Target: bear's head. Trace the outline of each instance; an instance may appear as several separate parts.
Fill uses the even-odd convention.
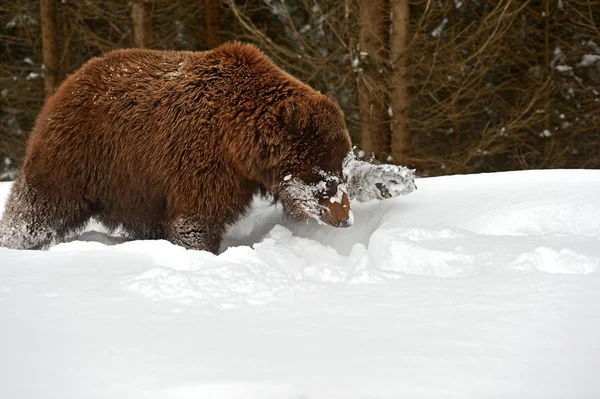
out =
[[[275,179],[275,194],[282,204],[286,214],[297,220],[315,219],[321,223],[337,227],[348,227],[354,222],[343,174],[344,162],[351,152],[351,141],[345,123],[343,113],[333,98],[316,92],[302,97],[289,99],[278,106],[278,118],[281,124],[281,142],[278,148],[282,149]]]

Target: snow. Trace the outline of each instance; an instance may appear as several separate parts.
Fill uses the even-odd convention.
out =
[[[556,46],[554,52],[553,58],[551,61],[550,67],[555,70],[559,72],[568,72],[574,69],[570,66],[566,64],[566,57],[562,50],[559,46]]]
[[[549,130],[545,129],[541,132],[543,133],[540,133],[540,137],[544,137],[547,138],[552,136],[552,134]]]
[[[42,73],[30,72],[26,77],[27,80],[36,79],[42,77]]]
[[[280,192],[281,196],[285,195],[293,199],[301,213],[308,216],[319,223],[325,223],[321,218],[322,208],[324,208],[318,201],[318,195],[327,193],[328,188],[327,183],[331,182],[336,185],[336,190],[334,195],[329,198],[331,203],[337,202],[341,204],[342,197],[346,192],[345,184],[339,184],[339,178],[332,175],[322,172],[322,180],[315,184],[308,184],[298,178],[286,175],[283,180],[283,187]],[[350,211],[349,217],[352,218],[352,211]]]
[[[249,216],[232,227],[219,255],[182,249],[165,241],[129,241],[105,233],[95,224],[75,241],[59,244],[46,251],[19,251],[0,248],[0,398],[303,398],[307,399],[336,398],[589,398],[599,395],[600,337],[600,170],[551,170],[416,179],[417,191],[401,197],[353,204],[355,225],[339,230],[313,222],[301,223],[282,218],[280,208],[257,200]],[[9,189],[9,183],[0,183],[0,209]]]
[[[440,24],[431,32],[431,36],[434,37],[438,37],[442,34],[446,27],[449,21],[447,17],[444,17],[444,18]]]
[[[600,55],[596,54],[584,54],[581,61],[577,64],[577,67],[587,67],[600,63]]]
[[[390,198],[408,194],[414,191],[416,188],[414,181],[415,175],[415,171],[405,167],[388,164],[382,164],[374,165],[368,162],[357,159],[351,152],[344,161],[343,173],[347,180],[348,192],[351,199],[361,202],[365,202],[376,199]],[[346,185],[342,185],[342,190],[346,189]]]

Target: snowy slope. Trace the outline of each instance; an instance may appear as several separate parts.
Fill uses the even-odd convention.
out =
[[[197,251],[187,251],[163,241],[127,242],[104,234],[98,225],[75,241],[61,244],[43,252],[0,249],[0,398],[307,398],[600,398],[600,171],[554,170],[417,179],[417,192],[390,200],[354,205],[355,225],[345,230],[283,220],[280,209],[258,202],[249,216],[232,228],[219,256]],[[3,182],[0,186],[0,210],[10,185]]]

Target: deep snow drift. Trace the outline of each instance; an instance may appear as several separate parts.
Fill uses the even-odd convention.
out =
[[[600,171],[534,171],[418,179],[416,193],[388,200],[353,204],[355,224],[347,230],[285,220],[278,208],[258,202],[249,216],[232,228],[219,256],[180,248],[163,241],[123,242],[94,226],[77,241],[60,244],[47,251],[17,251],[0,248],[0,398],[371,398],[566,398],[599,397],[600,388]],[[8,182],[0,184],[0,210],[9,189]]]

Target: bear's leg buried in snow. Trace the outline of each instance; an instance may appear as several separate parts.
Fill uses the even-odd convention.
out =
[[[219,247],[223,233],[215,229],[210,229],[208,225],[200,217],[194,216],[178,216],[168,224],[165,233],[165,238],[174,244],[182,246],[188,249],[203,250],[209,251],[213,253],[218,253]]]

